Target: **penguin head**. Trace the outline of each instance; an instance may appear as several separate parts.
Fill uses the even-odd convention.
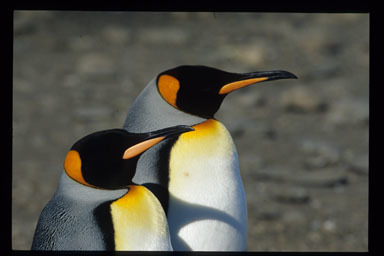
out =
[[[168,137],[176,135],[193,130],[193,128],[188,126],[181,125],[146,133],[130,133],[123,129],[114,129],[96,132],[86,136],[76,142],[67,154],[64,164],[64,168],[67,175],[76,181],[84,185],[95,188],[110,189],[117,189],[126,187],[133,184],[132,179],[135,173],[137,162],[141,154],[164,139]]]
[[[212,118],[219,108],[226,95],[233,91],[246,86],[260,82],[288,78],[298,78],[290,72],[280,70],[272,71],[264,71],[245,73],[232,73],[205,66],[184,65],[163,72],[158,75],[156,81],[158,90],[163,99],[175,108],[185,112],[205,118]]]

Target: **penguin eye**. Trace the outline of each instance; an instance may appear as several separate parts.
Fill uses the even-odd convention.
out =
[[[176,108],[177,108],[176,102],[177,96],[177,94],[180,88],[180,84],[178,80],[174,77],[169,75],[161,75],[158,80],[158,89],[163,98],[170,104]]]
[[[87,186],[94,187],[85,181],[81,171],[82,163],[81,158],[79,154],[76,150],[70,150],[67,155],[65,159],[64,166],[65,171],[68,175],[70,177],[78,182]]]

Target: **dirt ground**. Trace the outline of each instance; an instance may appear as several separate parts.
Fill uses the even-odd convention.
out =
[[[12,249],[29,250],[39,213],[55,191],[67,151],[76,140],[94,131],[122,127],[129,106],[148,82],[161,71],[183,64],[200,64],[235,72],[244,72],[283,69],[296,74],[300,79],[269,82],[242,89],[227,97],[216,117],[225,124],[233,136],[239,155],[241,172],[247,195],[249,223],[249,251],[368,251],[368,198],[369,56],[369,14],[243,13],[146,13],[43,11],[16,11],[14,15],[13,118]]]

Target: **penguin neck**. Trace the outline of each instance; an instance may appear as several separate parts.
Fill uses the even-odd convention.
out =
[[[164,100],[159,93],[156,84],[156,78],[154,78],[144,89],[134,102],[129,110],[127,117],[124,124],[123,128],[130,132],[147,132],[177,125],[194,125],[205,121],[208,119],[186,113],[175,108]]]
[[[114,200],[122,196],[127,193],[128,189],[108,190],[92,188],[79,183],[70,178],[65,171],[63,171],[59,181],[59,184],[57,189],[56,194],[57,195],[63,196],[67,198],[70,198],[76,201],[82,201],[90,203],[97,203],[106,201],[110,200]]]

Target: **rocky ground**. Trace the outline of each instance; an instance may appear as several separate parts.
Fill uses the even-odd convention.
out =
[[[208,13],[139,13],[16,11],[14,17],[13,120],[12,240],[14,249],[29,249],[37,220],[41,210],[55,191],[67,150],[79,138],[94,131],[122,126],[128,108],[137,95],[156,74],[166,69],[183,64],[201,64],[235,72],[282,69],[294,72],[300,79],[264,83],[235,92],[227,97],[216,117],[225,124],[232,134],[239,153],[241,171],[247,194],[249,222],[249,251],[368,251],[368,210],[369,44],[369,16],[365,14]]]

